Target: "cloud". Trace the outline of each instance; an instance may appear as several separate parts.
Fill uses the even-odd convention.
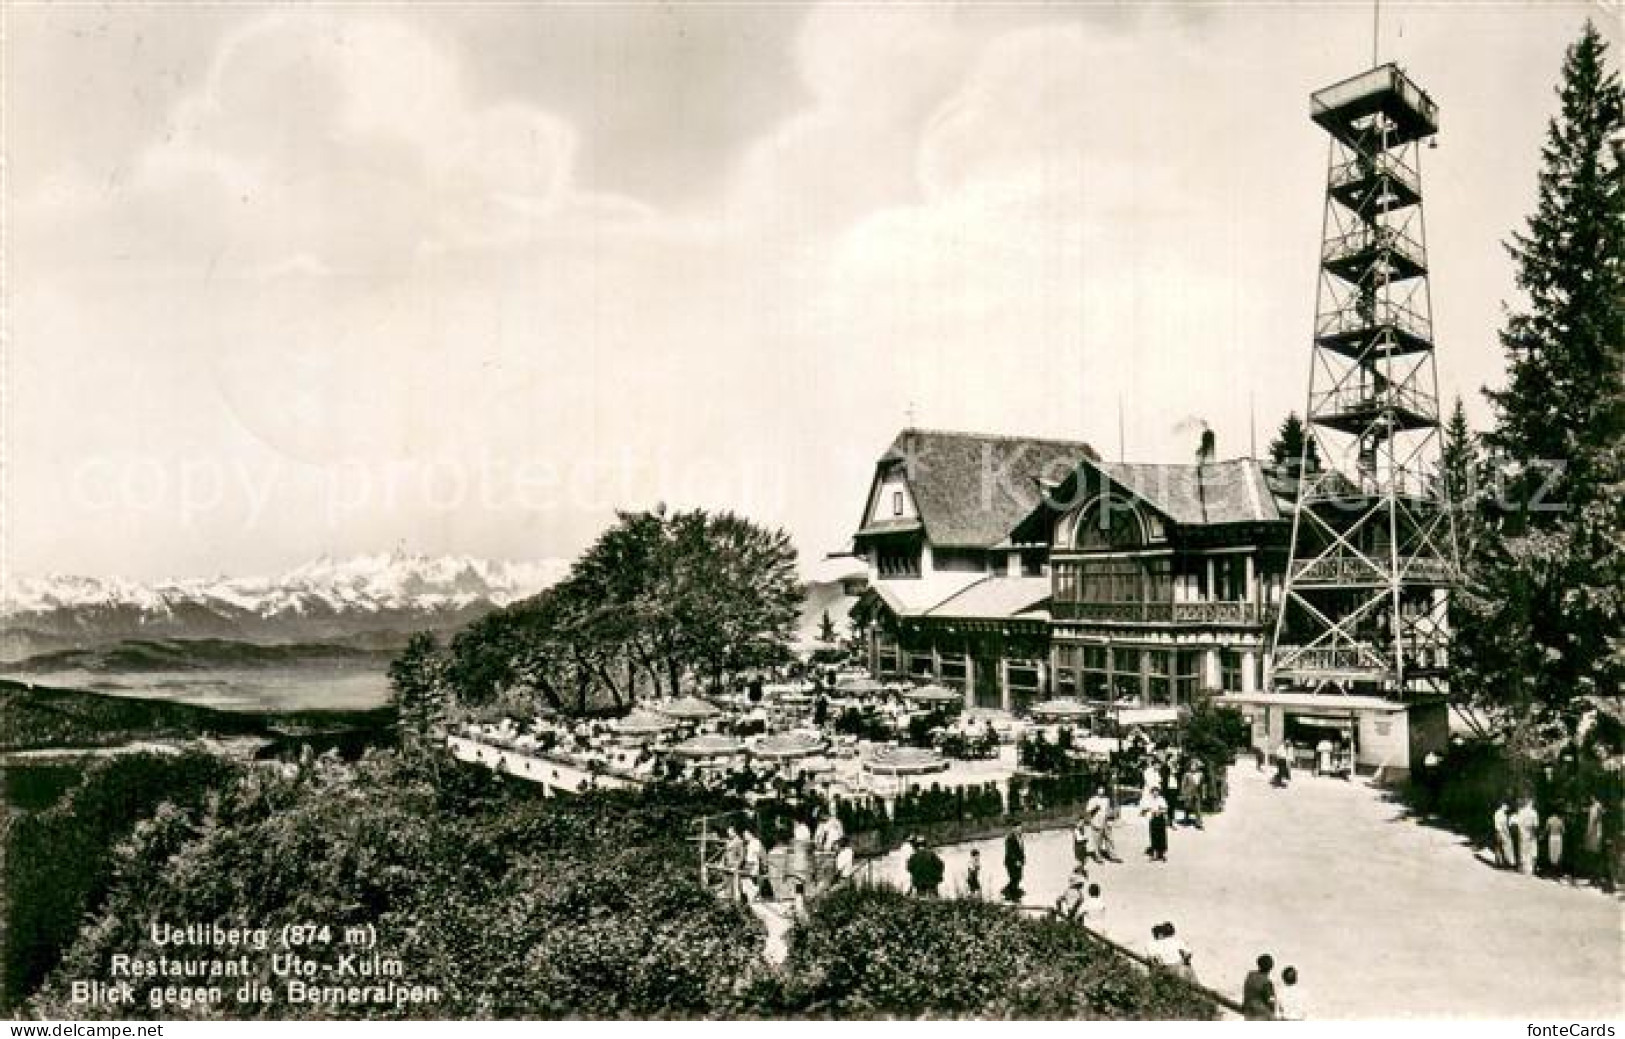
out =
[[[352,276],[400,274],[419,254],[483,246],[534,233],[534,224],[559,216],[576,202],[602,209],[603,203],[577,196],[572,177],[578,145],[574,129],[544,109],[517,103],[478,103],[466,92],[455,56],[415,28],[386,18],[352,12],[303,9],[262,16],[227,36],[202,86],[176,104],[160,138],[142,153],[128,185],[109,193],[65,175],[44,186],[38,208],[58,214],[75,202],[101,202],[79,207],[82,225],[113,247],[99,259],[229,276],[299,268]]]
[[[1169,415],[1203,414],[1220,434],[1222,455],[1240,451],[1254,388],[1263,432],[1302,398],[1325,143],[1304,114],[1306,93],[1341,71],[1321,42],[1365,23],[1335,10],[1158,7],[826,5],[762,38],[715,23],[707,46],[666,53],[687,46],[680,7],[629,61],[596,18],[482,8],[447,21],[425,8],[286,7],[210,29],[211,62],[187,78],[130,160],[28,156],[29,194],[11,203],[12,363],[13,541],[24,566],[130,567],[98,534],[112,523],[141,542],[151,572],[290,565],[311,546],[359,551],[411,536],[415,547],[506,555],[569,554],[606,521],[610,508],[655,502],[739,506],[790,528],[808,555],[840,547],[849,530],[851,500],[910,405],[922,424],[1083,437],[1115,450],[1117,399],[1125,400],[1132,457],[1187,458],[1189,436],[1170,431]],[[217,461],[269,482],[254,527],[242,502],[181,531],[161,512],[76,514],[52,495],[60,470],[129,452],[170,465]],[[591,493],[549,512],[480,506],[453,511],[381,496],[334,519],[325,499],[349,470],[482,464],[579,467]],[[1523,71],[1503,39],[1479,63],[1452,57],[1454,98],[1487,81],[1506,104],[1447,108],[1451,135],[1488,142],[1464,162],[1443,147],[1429,230],[1506,203],[1479,180],[1507,181],[1502,109],[1551,77]],[[612,81],[622,162],[641,130],[703,184],[667,185],[665,204],[594,190],[580,166],[595,151],[593,106]],[[523,78],[532,54],[501,31],[510,17],[550,43],[560,94]],[[775,94],[699,120],[722,155],[695,156],[686,106],[770,88]],[[1445,15],[1418,7],[1403,15],[1426,54],[1451,54]],[[1443,267],[1487,284],[1506,272],[1431,244]],[[449,25],[472,23],[505,60],[505,77],[475,75],[486,53]],[[716,59],[698,96],[672,85],[688,64]],[[552,35],[586,20],[594,26],[586,57]],[[104,41],[91,53],[99,69],[120,49]],[[639,474],[624,484],[616,473],[630,454]],[[142,21],[141,36],[180,22]],[[1472,304],[1454,298],[1440,325]]]

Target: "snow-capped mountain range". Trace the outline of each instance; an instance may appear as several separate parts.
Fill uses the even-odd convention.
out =
[[[565,561],[501,562],[462,556],[429,557],[396,552],[337,560],[324,556],[276,576],[187,578],[144,583],[120,579],[59,575],[12,579],[0,592],[0,657],[14,658],[40,652],[131,638],[219,638],[258,642],[343,640],[457,626],[511,602],[533,595],[560,579],[569,566]]]

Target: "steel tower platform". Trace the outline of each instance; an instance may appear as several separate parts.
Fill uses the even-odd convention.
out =
[[[1395,699],[1448,692],[1448,592],[1457,575],[1454,526],[1439,471],[1441,438],[1420,168],[1421,144],[1438,132],[1438,107],[1398,67],[1388,63],[1312,94],[1311,118],[1331,136],[1307,406],[1308,429],[1324,466],[1316,472],[1300,471],[1290,559],[1272,641],[1270,687],[1372,693]]]

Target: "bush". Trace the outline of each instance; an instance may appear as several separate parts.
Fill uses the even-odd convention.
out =
[[[1153,979],[1073,925],[1025,918],[1011,908],[975,900],[921,900],[889,889],[857,886],[838,889],[813,904],[810,918],[791,933],[783,985],[770,1012],[794,1011],[842,1018],[925,1017],[1048,1019],[1108,1018],[1207,1019],[1214,1015],[1213,1005],[1196,990]]]
[[[7,896],[4,905],[3,975],[0,979],[0,1008],[14,1008],[38,985],[73,941],[84,914],[97,910],[113,878],[112,847],[130,835],[138,822],[166,804],[197,808],[237,770],[223,759],[200,753],[181,754],[132,753],[101,759],[85,770],[82,779],[51,807],[14,817],[5,831],[3,889]]]
[[[528,785],[439,759],[411,763],[394,754],[373,754],[354,766],[319,760],[292,777],[257,769],[238,778],[211,804],[193,808],[167,805],[136,829],[115,857],[114,879],[104,908],[92,917],[30,1006],[34,1013],[55,1018],[94,1015],[178,1017],[688,1017],[727,1013],[734,1005],[734,983],[760,955],[762,928],[746,908],[714,899],[700,887],[695,853],[687,841],[696,816],[737,807],[737,802],[684,790],[652,788],[646,793],[608,792],[567,799],[541,799]],[[136,980],[137,1005],[113,1008],[78,1006],[67,999],[73,979],[106,976],[112,955],[155,953],[145,927],[154,919],[251,921],[276,933],[285,924],[318,921],[336,926],[371,924],[377,929],[377,954],[402,961],[406,984],[435,985],[443,1002],[402,1008],[272,1004],[147,1008],[146,993],[163,979]],[[331,963],[339,948],[309,950],[309,958]]]
[[[1179,743],[1187,752],[1201,758],[1211,774],[1233,762],[1237,754],[1251,746],[1251,727],[1245,716],[1236,708],[1215,706],[1209,696],[1199,696],[1193,701],[1190,711],[1182,720]]]

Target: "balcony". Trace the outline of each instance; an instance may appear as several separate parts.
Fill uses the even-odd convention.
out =
[[[1322,245],[1322,267],[1353,285],[1375,279],[1380,283],[1423,276],[1427,271],[1425,250],[1420,242],[1400,227],[1364,225],[1351,231],[1329,238]]]
[[[1340,588],[1356,588],[1384,586],[1388,584],[1388,548],[1380,546],[1373,550],[1369,561],[1356,556],[1335,556],[1294,563],[1291,569],[1292,579],[1295,585]],[[1454,582],[1454,570],[1448,561],[1431,556],[1400,558],[1401,580],[1405,584],[1448,585]]]
[[[1363,305],[1357,301],[1346,306],[1319,314],[1316,325],[1316,342],[1321,346],[1353,359],[1367,356],[1373,359],[1388,358],[1427,350],[1432,348],[1432,332],[1429,318],[1410,307],[1386,300],[1376,300]]]
[[[1390,433],[1427,428],[1437,424],[1438,418],[1435,402],[1410,387],[1380,379],[1376,384],[1339,386],[1310,395],[1310,419],[1320,425],[1353,435],[1362,435],[1380,428]]]
[[[1434,135],[1438,132],[1438,108],[1431,98],[1391,63],[1346,79],[1314,93],[1311,97],[1311,118],[1335,137],[1353,146],[1366,143],[1379,130],[1383,145],[1391,147]]]
[[[1373,555],[1370,561],[1356,556],[1335,556],[1305,561],[1296,561],[1291,568],[1291,580],[1295,585],[1306,586],[1347,587],[1352,588],[1388,585],[1388,577],[1385,569],[1386,549],[1381,554]]]
[[[1276,676],[1288,678],[1313,677],[1318,678],[1337,677],[1355,679],[1380,680],[1388,671],[1387,661],[1372,648],[1356,646],[1306,648],[1283,645],[1276,648],[1273,670]]]
[[[1334,197],[1347,208],[1363,215],[1375,214],[1416,204],[1421,198],[1421,181],[1419,173],[1395,154],[1387,152],[1379,152],[1374,155],[1357,154],[1352,158],[1333,166],[1329,175],[1329,188]]]
[[[1120,602],[1100,603],[1055,601],[1050,605],[1054,619],[1115,623],[1140,623],[1198,625],[1257,625],[1263,623],[1264,607],[1258,603],[1231,601],[1183,602]]]

